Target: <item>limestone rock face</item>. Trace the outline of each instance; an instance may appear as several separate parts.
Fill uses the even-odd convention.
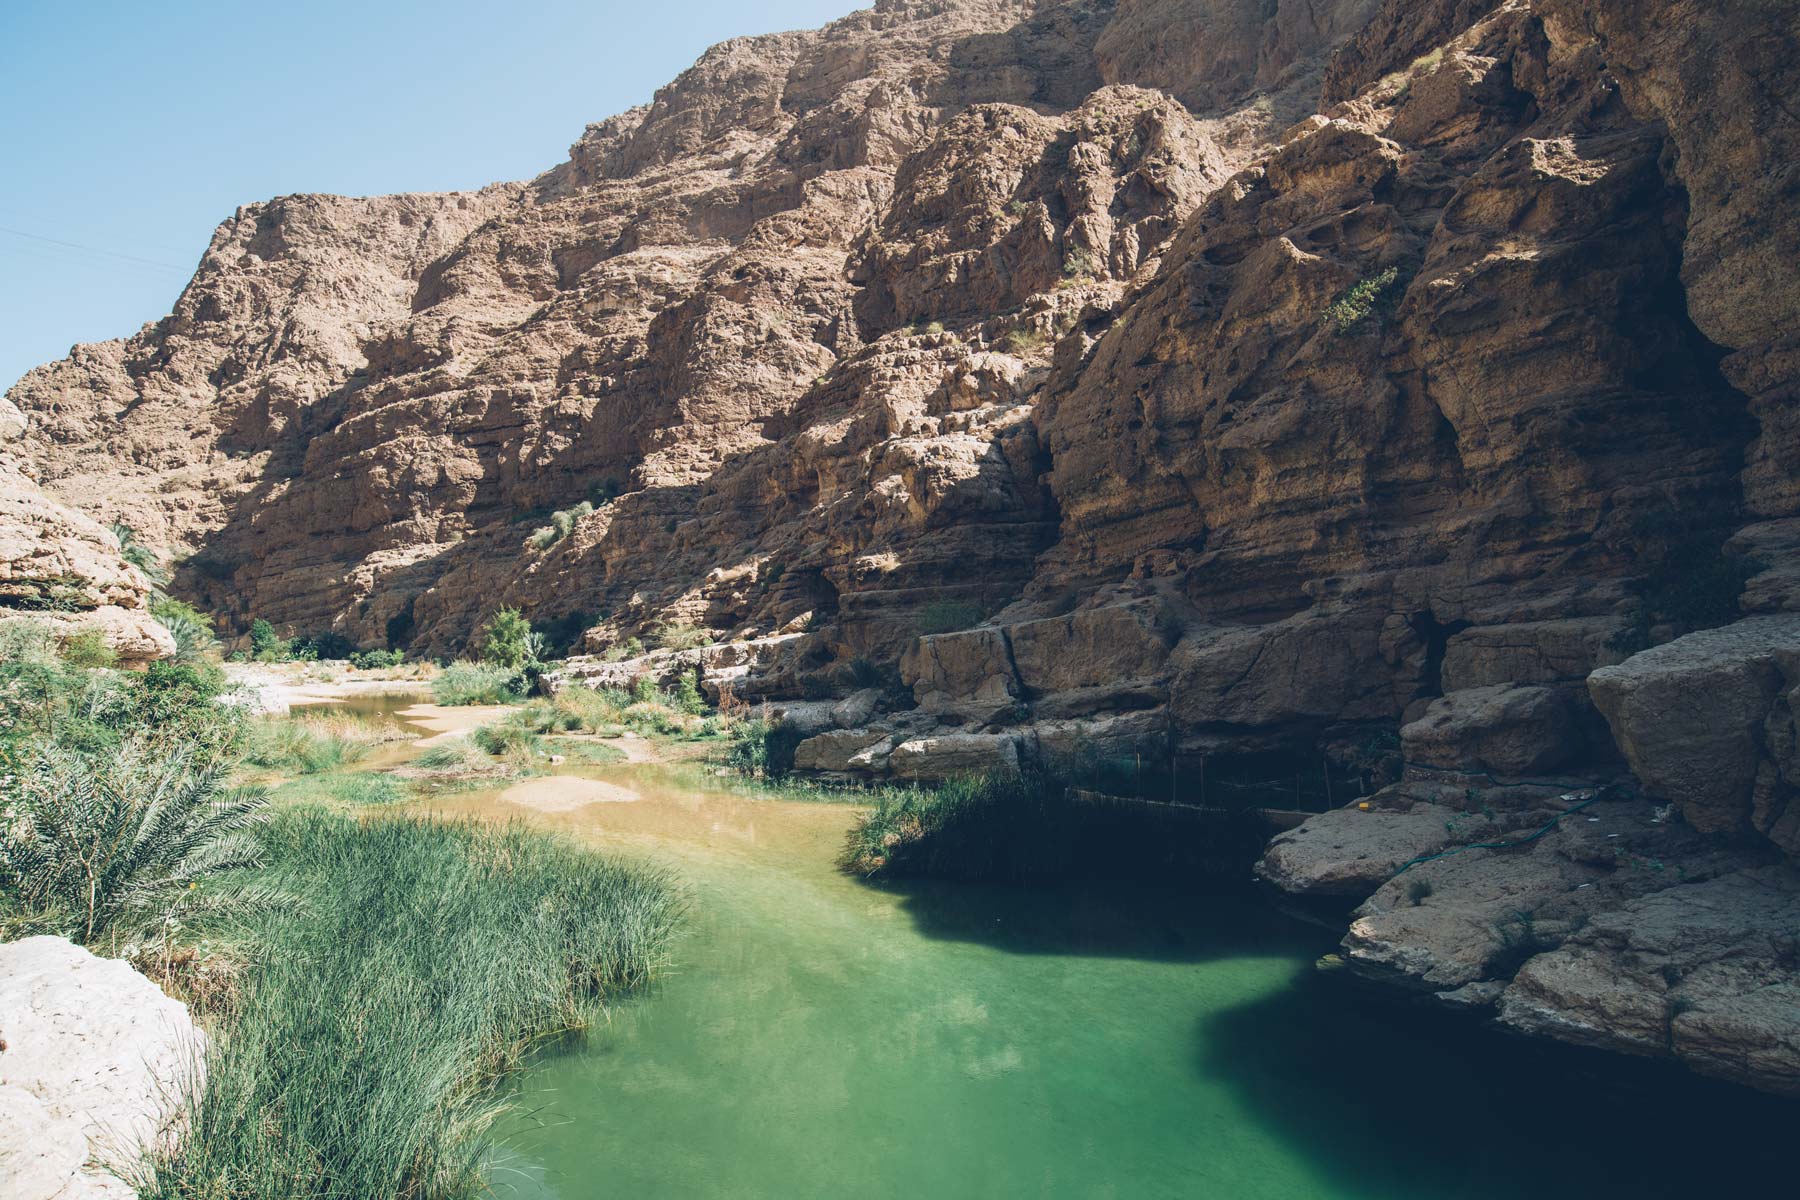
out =
[[[115,1173],[135,1170],[179,1114],[205,1054],[205,1039],[182,1006],[122,961],[100,959],[60,938],[34,937],[0,946],[0,1019],[7,1048],[0,1055],[0,1192],[22,1200],[70,1200],[105,1197],[123,1200],[136,1195]]]
[[[1732,625],[1691,634],[1592,673],[1588,688],[1634,772],[1650,795],[1676,804],[1693,827],[1712,833],[1761,832],[1791,854],[1800,855],[1800,804],[1793,803],[1800,780],[1800,736],[1795,727],[1795,702],[1800,684],[1800,614],[1752,616]]]
[[[1642,1054],[1669,1054],[1702,1073],[1800,1096],[1800,1041],[1793,1018],[1800,988],[1791,968],[1795,929],[1800,927],[1800,876],[1787,866],[1735,872],[1687,887],[1659,891],[1599,914],[1555,949],[1530,959],[1500,999],[1500,1020],[1512,1028],[1576,1043]]]
[[[963,776],[977,776],[995,771],[1016,770],[1019,764],[1016,740],[1010,736],[982,734],[945,734],[945,735],[907,740],[894,747],[889,755],[889,766],[896,778],[918,780],[943,780]]]
[[[171,315],[127,340],[82,347],[21,379],[0,414],[17,471],[54,500],[187,556],[173,587],[240,629],[259,615],[290,631],[457,654],[496,608],[512,604],[575,642],[551,686],[618,686],[697,673],[710,694],[765,702],[802,739],[811,769],[929,778],[1092,748],[1191,781],[1275,761],[1359,776],[1359,795],[1406,779],[1364,827],[1331,813],[1271,849],[1265,873],[1291,891],[1351,895],[1432,844],[1463,845],[1473,816],[1506,832],[1556,815],[1556,794],[1617,783],[1617,749],[1687,835],[1748,838],[1755,855],[1800,849],[1800,742],[1786,642],[1765,634],[1800,604],[1800,206],[1795,206],[1800,7],[1763,0],[885,0],[823,28],[718,45],[645,106],[587,127],[564,162],[532,180],[437,196],[291,196],[244,207],[223,225]],[[1507,890],[1457,857],[1445,878],[1471,897],[1467,919],[1435,927],[1409,903],[1358,918],[1361,969],[1483,1003],[1511,977],[1477,928]],[[106,575],[103,537],[7,540],[0,582],[69,568],[88,612],[142,610],[132,578]],[[620,657],[617,647],[662,625],[704,626],[719,645]],[[1577,860],[1533,850],[1545,890],[1591,882]]]
[[[1435,768],[1478,770],[1501,776],[1526,776],[1562,767],[1580,755],[1583,747],[1572,705],[1566,693],[1551,687],[1500,685],[1451,692],[1431,702],[1424,715],[1400,730],[1406,762]]]
[[[89,516],[48,497],[12,457],[12,444],[25,431],[26,420],[16,407],[0,399],[0,622],[30,620],[47,624],[62,637],[97,629],[125,666],[168,656],[174,649],[172,637],[149,613],[150,583],[139,569],[124,561],[117,537]]]

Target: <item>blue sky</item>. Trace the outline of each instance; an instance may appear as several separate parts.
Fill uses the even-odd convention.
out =
[[[219,222],[244,203],[293,192],[364,194],[465,188],[532,176],[560,161],[585,124],[642,103],[714,42],[745,34],[813,27],[867,4],[851,0],[780,0],[751,6],[719,0],[659,0],[655,3],[478,3],[473,0],[301,0],[293,4],[0,0],[0,390],[38,363],[61,358],[73,343],[126,335],[168,312]]]

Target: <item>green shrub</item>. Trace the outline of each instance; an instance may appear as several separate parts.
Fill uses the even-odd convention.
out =
[[[538,663],[542,647],[542,639],[533,629],[530,623],[517,608],[507,607],[499,610],[491,616],[484,627],[481,645],[481,658],[484,663],[519,672]]]
[[[346,803],[361,806],[398,803],[408,799],[408,793],[403,783],[392,775],[377,773],[357,773],[341,777],[333,790],[336,797]]]
[[[363,821],[307,809],[279,815],[264,835],[270,863],[259,879],[297,901],[250,924],[255,964],[242,983],[236,1019],[208,1045],[205,1088],[191,1100],[180,1142],[162,1151],[143,1194],[148,1200],[203,1198],[414,1200],[480,1193],[488,1129],[505,1101],[490,1082],[536,1042],[591,1022],[605,999],[646,983],[661,966],[680,903],[666,876],[652,867],[621,864],[524,828],[442,823],[390,814]]]
[[[427,748],[414,759],[415,766],[433,771],[479,769],[486,766],[486,753],[465,737],[455,737]]]
[[[1346,332],[1391,304],[1390,292],[1399,280],[1398,268],[1389,267],[1375,275],[1360,280],[1327,309],[1326,315],[1339,333]]]
[[[920,614],[917,624],[919,632],[923,634],[938,634],[961,631],[972,627],[980,622],[985,614],[979,605],[967,601],[939,600],[927,605]]]
[[[657,648],[675,651],[693,649],[713,644],[715,639],[711,631],[682,623],[662,623],[652,628],[651,641]]]
[[[379,669],[395,667],[404,664],[405,652],[396,649],[388,650],[355,651],[348,655],[349,664],[358,669]]]
[[[664,703],[665,697],[653,676],[646,674],[638,676],[634,681],[631,692],[631,700],[633,704],[660,705]]]
[[[177,739],[221,753],[235,747],[244,725],[243,709],[219,703],[228,683],[218,665],[201,662],[158,661],[149,664],[143,672],[130,676],[126,695],[130,705],[130,720],[147,735],[166,741]]]
[[[86,629],[76,632],[63,642],[60,655],[64,662],[73,667],[86,669],[115,667],[119,657],[108,643],[104,633],[97,629]]]
[[[699,687],[697,671],[684,671],[678,681],[672,700],[672,705],[681,712],[691,715],[699,715],[705,712],[708,705]]]
[[[251,657],[258,662],[285,662],[291,658],[291,643],[277,635],[272,623],[262,618],[257,618],[252,621],[249,632],[251,643]]]
[[[319,774],[362,760],[384,737],[380,730],[350,718],[270,718],[252,724],[244,752],[244,759],[254,766],[303,774]]]
[[[772,722],[760,717],[736,722],[730,728],[726,760],[729,765],[745,775],[764,778],[781,778],[792,770],[795,751],[802,737],[796,729],[784,723]]]
[[[84,753],[53,745],[44,746],[9,788],[0,813],[0,893],[12,897],[19,910],[33,919],[33,928],[90,943],[110,932],[130,937],[154,927],[178,908],[213,900],[211,891],[200,897],[200,881],[213,874],[259,862],[260,846],[245,831],[264,819],[266,802],[259,793],[226,789],[226,765],[198,759],[180,751],[158,752],[128,741],[104,753]]]
[[[432,680],[432,693],[437,704],[449,706],[516,703],[523,697],[525,683],[517,672],[501,666],[463,661],[457,661],[442,669]]]
[[[152,616],[169,632],[175,643],[175,657],[177,661],[188,662],[203,657],[216,649],[218,644],[210,617],[188,603],[167,597],[158,597],[151,605]]]
[[[515,721],[507,720],[477,727],[469,736],[472,742],[488,754],[499,757],[537,757],[541,755],[541,737],[537,732]]]

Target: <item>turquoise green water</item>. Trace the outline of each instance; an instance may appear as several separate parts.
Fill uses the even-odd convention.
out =
[[[493,1189],[504,1198],[669,1197],[1556,1197],[1736,1195],[1767,1191],[1759,1156],[1780,1153],[1800,1106],[1525,1045],[1369,998],[1310,967],[1335,939],[1277,917],[1257,897],[1180,894],[1122,887],[1040,891],[941,886],[876,889],[836,875],[830,863],[851,814],[841,808],[750,799],[696,785],[694,775],[638,766],[599,773],[643,798],[536,815],[533,819],[674,864],[692,884],[692,916],[673,970],[651,997],[620,1009],[578,1049],[543,1054],[515,1080],[516,1111],[499,1130]],[[517,813],[517,806],[487,796],[459,803],[463,810]]]

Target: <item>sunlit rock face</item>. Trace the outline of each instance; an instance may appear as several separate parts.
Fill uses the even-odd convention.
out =
[[[13,388],[16,465],[54,499],[183,558],[173,586],[240,630],[256,615],[293,630],[455,654],[490,612],[511,604],[593,653],[664,623],[702,625],[734,648],[570,665],[558,686],[699,671],[712,693],[831,704],[873,692],[851,717],[797,728],[801,766],[831,774],[918,776],[1069,752],[1154,759],[1185,780],[1287,754],[1383,800],[1396,834],[1331,826],[1271,851],[1271,879],[1300,892],[1375,892],[1447,807],[1504,832],[1605,781],[1633,790],[1640,857],[1694,862],[1693,877],[1761,870],[1794,850],[1786,667],[1714,661],[1710,675],[1759,681],[1728,780],[1672,750],[1619,687],[1684,687],[1638,654],[1697,631],[1800,610],[1800,228],[1794,178],[1800,10],[1789,4],[1538,0],[901,0],[813,30],[718,45],[646,106],[587,127],[565,162],[533,180],[443,196],[285,197],[242,209],[220,228],[175,311],[129,340],[81,347]],[[1495,1004],[1525,940],[1483,958],[1471,934],[1441,967],[1433,939],[1490,918],[1505,864],[1452,885],[1482,899],[1462,925],[1370,916],[1349,953],[1369,973]],[[1513,1025],[1580,1040],[1546,1011],[1559,984],[1546,969],[1504,1010]],[[1590,847],[1542,850],[1541,890],[1588,881]],[[1729,1057],[1728,1019],[1682,1018],[1698,1064]],[[1760,905],[1786,893],[1760,876],[1719,893]],[[1661,919],[1636,885],[1605,892],[1611,906]],[[1702,870],[1712,839],[1736,837],[1744,859]],[[1729,801],[1675,796],[1668,781],[1703,777]]]

